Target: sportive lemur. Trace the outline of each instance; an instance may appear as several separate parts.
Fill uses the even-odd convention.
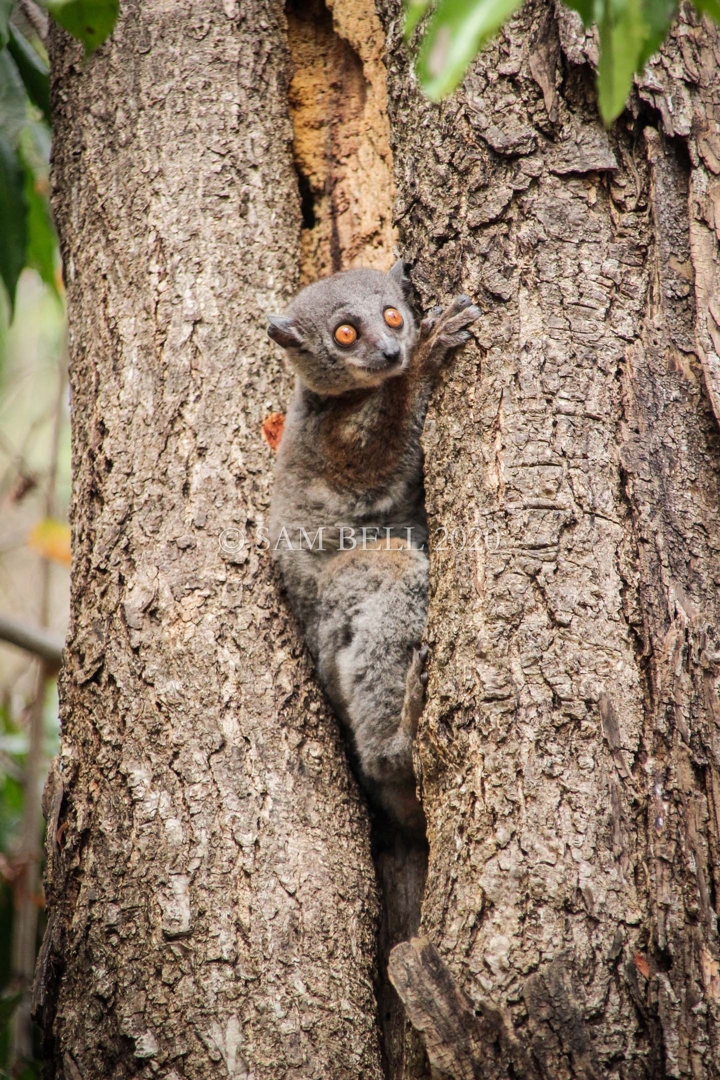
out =
[[[351,731],[362,781],[369,792],[406,830],[421,830],[425,819],[416,792],[411,749],[424,700],[426,649],[420,646],[428,604],[427,532],[420,437],[434,376],[450,350],[469,339],[468,328],[481,314],[467,296],[458,296],[444,312],[436,308],[418,327],[409,303],[410,286],[401,261],[388,273],[365,269],[348,270],[303,288],[284,316],[269,315],[268,335],[286,350],[298,377],[278,453],[270,521],[270,542],[292,605],[302,624],[322,683],[335,711]]]

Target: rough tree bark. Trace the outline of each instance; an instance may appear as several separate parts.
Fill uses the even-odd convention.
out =
[[[273,454],[260,435],[263,418],[286,401],[291,384],[265,335],[263,312],[282,307],[298,281],[300,217],[288,114],[289,63],[282,9],[266,2],[127,3],[111,43],[86,64],[77,45],[58,34],[53,41],[56,213],[68,286],[74,462],[72,622],[62,682],[63,751],[46,799],[49,818],[48,929],[37,987],[53,1074],[67,1078],[381,1076],[373,981],[377,900],[366,813],[347,769],[335,722],[323,704],[263,553],[251,541],[268,508]]]
[[[531,0],[474,66],[461,91],[440,107],[424,101],[409,70],[397,0],[356,3],[277,3],[169,4],[131,2],[112,39],[87,66],[66,39],[54,41],[57,212],[68,280],[74,413],[73,622],[63,681],[64,749],[47,794],[50,921],[36,989],[56,1077],[386,1077],[707,1078],[720,1075],[720,957],[715,904],[720,873],[719,608],[720,554],[720,300],[720,36],[687,10],[610,134],[598,122],[591,72],[596,45],[574,17],[548,0]],[[394,950],[389,972],[409,1015],[404,1042],[393,1019],[381,1048],[374,989],[378,904],[365,810],[262,551],[239,547],[236,532],[262,523],[270,489],[271,454],[259,437],[263,416],[284,406],[289,382],[263,336],[262,311],[279,306],[300,280],[351,264],[389,265],[397,235],[423,308],[462,289],[485,302],[478,337],[443,378],[426,425],[428,502],[433,526],[430,695],[417,751],[431,846],[420,937]]]
[[[627,113],[608,135],[598,121],[590,74],[596,44],[569,12],[542,1],[530,3],[476,63],[461,92],[439,109],[424,102],[409,77],[396,23],[391,23],[391,113],[402,245],[414,266],[413,280],[425,303],[458,288],[487,298],[479,345],[450,371],[425,426],[428,500],[435,536],[428,638],[434,655],[419,747],[431,858],[421,927],[440,955],[420,943],[394,955],[394,978],[426,1040],[435,1034],[434,1006],[448,998],[442,959],[486,1027],[478,1040],[459,1020],[435,1061],[455,1076],[506,1077],[511,1059],[518,1075],[552,1077],[710,1077],[720,1075],[717,885],[720,873],[718,650],[720,518],[718,415],[720,92],[718,30],[686,10],[661,57],[652,63]],[[479,550],[453,551],[453,530],[460,527]]]

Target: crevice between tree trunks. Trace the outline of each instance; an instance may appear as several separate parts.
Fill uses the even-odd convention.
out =
[[[293,68],[288,96],[294,136],[293,149],[302,215],[300,283],[304,284],[354,266],[390,269],[398,235],[393,225],[394,182],[387,104],[386,70],[384,65],[385,35],[371,0],[353,3],[348,0],[287,0],[288,47]],[[383,1036],[386,1075],[398,1076],[409,1053],[423,1060],[423,1049],[408,1031],[403,1008],[387,977],[388,957],[393,946],[417,933],[427,870],[427,848],[424,843],[410,842],[387,822],[376,818],[373,824],[373,856],[383,897],[383,915],[378,938],[377,1000],[379,1025]]]

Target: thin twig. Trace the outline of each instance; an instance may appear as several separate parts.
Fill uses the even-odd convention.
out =
[[[20,0],[20,8],[23,14],[34,30],[42,42],[45,44],[48,32],[48,15],[31,0]]]
[[[14,645],[26,651],[43,660],[51,670],[56,671],[60,668],[63,642],[60,636],[43,628],[31,627],[21,621],[0,615],[0,641]]]
[[[0,494],[4,494],[5,490],[11,486],[16,481],[18,474],[27,475],[31,473],[26,457],[26,450],[39,429],[50,420],[54,418],[51,412],[45,412],[34,418],[27,431],[20,449],[15,449],[5,434],[0,431],[0,447],[9,459],[8,467],[0,478]]]

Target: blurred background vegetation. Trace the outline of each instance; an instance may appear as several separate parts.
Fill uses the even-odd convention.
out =
[[[66,522],[69,496],[69,424],[65,360],[65,316],[63,303],[30,267],[23,271],[18,285],[15,317],[9,329],[7,303],[0,318],[0,614],[11,614],[11,627],[33,632],[47,627],[61,643],[66,628],[69,587],[69,536]],[[22,998],[29,986],[42,927],[42,893],[39,874],[42,845],[41,789],[50,759],[58,751],[58,719],[55,665],[29,651],[0,642],[0,1070],[17,1077],[35,1076],[28,1002]]]
[[[8,0],[0,0],[0,131],[0,319],[0,1075],[27,1078],[41,1075],[29,1010],[29,988],[43,926],[43,904],[41,882],[42,834],[41,791],[48,765],[58,746],[57,670],[56,655],[67,625],[69,585],[69,534],[67,519],[70,485],[69,415],[66,372],[65,315],[57,242],[50,217],[48,171],[51,140],[44,41],[47,15],[35,5],[17,5],[11,15]]]

